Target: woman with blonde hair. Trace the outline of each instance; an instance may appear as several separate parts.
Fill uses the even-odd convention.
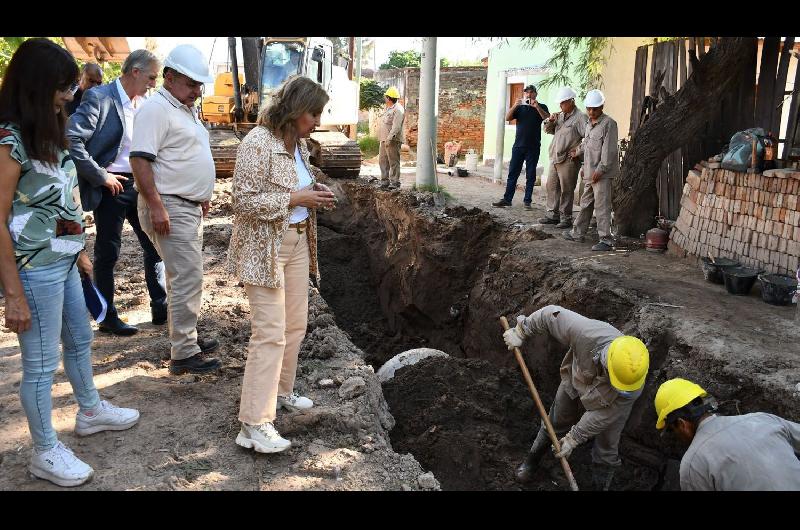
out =
[[[242,426],[236,440],[237,445],[264,453],[280,452],[288,448],[291,442],[281,437],[273,425],[278,407],[294,410],[312,408],[313,401],[294,392],[298,353],[307,326],[309,274],[319,279],[316,238],[316,208],[333,206],[334,195],[328,187],[315,181],[305,140],[319,123],[322,110],[330,97],[320,85],[305,77],[290,78],[273,96],[270,105],[261,111],[255,128],[248,133],[238,148],[233,180],[233,227],[229,250],[229,269],[244,283],[251,310],[251,335],[242,388],[239,416]]]

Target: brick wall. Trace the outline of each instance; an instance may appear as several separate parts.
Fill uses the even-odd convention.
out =
[[[437,138],[437,150],[443,155],[445,142],[453,140],[462,142],[461,156],[469,149],[474,149],[481,155],[483,146],[487,67],[449,67],[440,69],[439,88],[439,114]],[[402,68],[404,69],[378,70],[373,78],[383,86],[396,86],[401,94],[401,102],[406,110],[404,125],[407,143],[416,149],[419,94],[419,68]],[[378,113],[373,111],[370,115],[370,130],[372,135],[377,135],[377,119]]]
[[[769,272],[794,275],[800,263],[800,172],[789,170],[773,170],[762,173],[738,173],[722,169],[699,166],[688,174],[682,197],[680,214],[671,234],[669,245],[670,252],[682,256],[691,255],[697,257],[710,255],[736,259],[746,266],[764,269]]]

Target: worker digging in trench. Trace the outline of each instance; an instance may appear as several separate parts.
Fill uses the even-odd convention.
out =
[[[549,418],[560,441],[561,451],[555,454],[556,458],[568,458],[576,447],[593,438],[592,461],[592,481],[595,490],[609,490],[616,469],[621,465],[618,450],[621,433],[635,402],[641,394],[649,366],[649,353],[644,343],[636,337],[625,335],[608,323],[591,319],[557,305],[549,305],[527,316],[517,316],[517,326],[506,331],[502,337],[510,350],[521,346],[525,338],[533,334],[545,334],[570,347],[560,366],[561,381],[549,413]],[[543,422],[527,456],[516,472],[517,481],[524,483],[530,481],[539,463],[551,444]]]

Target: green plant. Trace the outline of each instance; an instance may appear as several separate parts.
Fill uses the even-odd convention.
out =
[[[360,110],[368,110],[372,108],[378,108],[384,105],[384,93],[386,89],[377,82],[371,79],[363,78],[360,81],[359,106]]]
[[[380,141],[375,137],[370,136],[366,136],[358,140],[358,144],[364,158],[371,158],[377,155],[379,151],[379,147]]]
[[[522,42],[524,47],[531,49],[540,44],[546,44],[552,49],[553,53],[544,65],[554,72],[539,82],[539,87],[551,87],[569,85],[577,78],[577,90],[582,97],[589,90],[595,88],[601,88],[603,84],[602,71],[610,52],[611,39],[607,37],[523,37]],[[575,49],[580,51],[579,57],[576,62],[570,58]]]
[[[357,131],[358,133],[367,134],[369,133],[369,123],[366,121],[359,121],[357,125]]]
[[[394,50],[389,53],[389,57],[387,62],[380,65],[377,69],[382,70],[396,68],[419,67],[421,63],[421,53],[413,50],[401,51]]]

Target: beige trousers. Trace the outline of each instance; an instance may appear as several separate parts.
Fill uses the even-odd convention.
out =
[[[168,326],[171,345],[171,359],[180,360],[188,358],[200,352],[197,342],[197,322],[201,305],[203,280],[202,233],[202,209],[200,205],[172,196],[161,195],[161,199],[169,216],[170,232],[167,236],[158,234],[154,231],[149,215],[150,211],[142,195],[139,195],[137,204],[140,223],[143,230],[154,244],[165,265],[166,281],[168,300]]]
[[[547,216],[552,219],[568,220],[572,220],[574,195],[578,177],[578,172],[580,168],[580,163],[567,158],[564,162],[557,164],[551,164],[546,184]]]
[[[241,393],[239,420],[251,425],[274,421],[276,416],[277,395],[290,395],[293,390],[300,346],[306,332],[308,313],[309,265],[309,250],[307,233],[298,234],[296,229],[288,228],[280,247],[277,263],[282,288],[270,288],[249,284],[244,284],[251,311],[251,334]]]
[[[573,236],[585,236],[593,213],[596,215],[599,240],[613,246],[614,242],[611,232],[611,219],[613,184],[613,178],[602,178],[595,184],[591,183],[591,177],[585,177],[585,182],[580,204],[581,209],[574,223],[572,231]]]
[[[379,145],[379,163],[381,171],[381,182],[400,183],[400,153],[401,143],[397,141],[381,141]]]

